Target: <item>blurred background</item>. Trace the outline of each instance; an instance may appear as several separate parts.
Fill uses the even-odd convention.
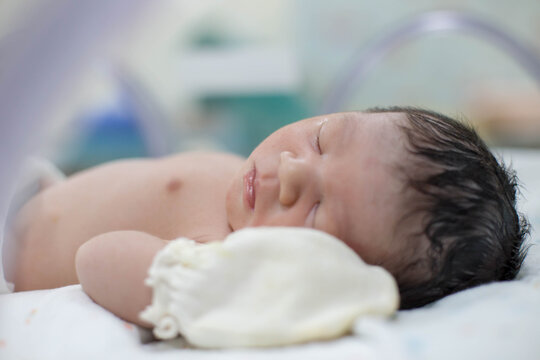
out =
[[[288,123],[326,111],[328,98],[340,91],[340,79],[352,79],[351,70],[378,41],[415,17],[430,11],[449,10],[476,17],[500,30],[540,57],[540,0],[503,1],[499,0],[384,0],[378,1],[326,0],[191,0],[155,1],[127,22],[110,27],[111,35],[103,37],[104,48],[96,47],[91,59],[77,74],[75,85],[62,95],[62,101],[42,117],[48,123],[40,137],[39,151],[68,174],[103,162],[126,157],[157,156],[193,149],[210,149],[230,151],[246,155],[271,132]],[[348,90],[334,101],[332,110],[360,110],[375,106],[405,105],[425,107],[472,122],[490,144],[497,146],[540,147],[540,84],[503,49],[468,32],[441,31],[408,38],[372,62],[361,78],[352,82]],[[1,0],[0,5],[0,61],[27,26],[42,15],[44,0]]]

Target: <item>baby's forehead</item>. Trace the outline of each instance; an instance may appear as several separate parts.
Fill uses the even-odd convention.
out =
[[[402,113],[389,113],[353,112],[348,112],[332,119],[337,122],[341,121],[350,125],[347,130],[352,140],[347,151],[356,153],[359,159],[365,158],[369,162],[365,165],[382,165],[390,176],[400,172],[402,166],[406,166],[411,159],[411,154],[407,151],[408,147],[408,142],[405,129],[409,127],[406,114]]]
[[[368,140],[376,142],[375,147],[383,148],[387,147],[394,148],[400,148],[407,143],[405,129],[409,127],[409,122],[406,114],[398,112],[365,112],[355,111],[353,112],[337,113],[322,117],[326,121],[348,124],[348,130],[351,136],[359,137],[364,141]]]

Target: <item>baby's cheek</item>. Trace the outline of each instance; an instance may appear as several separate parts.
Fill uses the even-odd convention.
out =
[[[251,222],[248,226],[274,226],[305,227],[305,219],[295,214],[287,212],[280,212],[278,213],[270,214],[266,214],[262,216],[255,216]]]

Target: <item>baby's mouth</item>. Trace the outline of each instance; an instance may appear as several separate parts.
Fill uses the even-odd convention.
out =
[[[244,200],[249,208],[254,209],[255,205],[256,192],[255,191],[256,168],[254,164],[252,169],[245,174],[243,178],[244,192],[243,191]]]

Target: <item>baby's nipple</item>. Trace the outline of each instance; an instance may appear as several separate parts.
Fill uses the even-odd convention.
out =
[[[173,178],[167,183],[166,188],[167,192],[169,192],[171,193],[176,191],[179,190],[182,185],[182,181],[178,178]]]

